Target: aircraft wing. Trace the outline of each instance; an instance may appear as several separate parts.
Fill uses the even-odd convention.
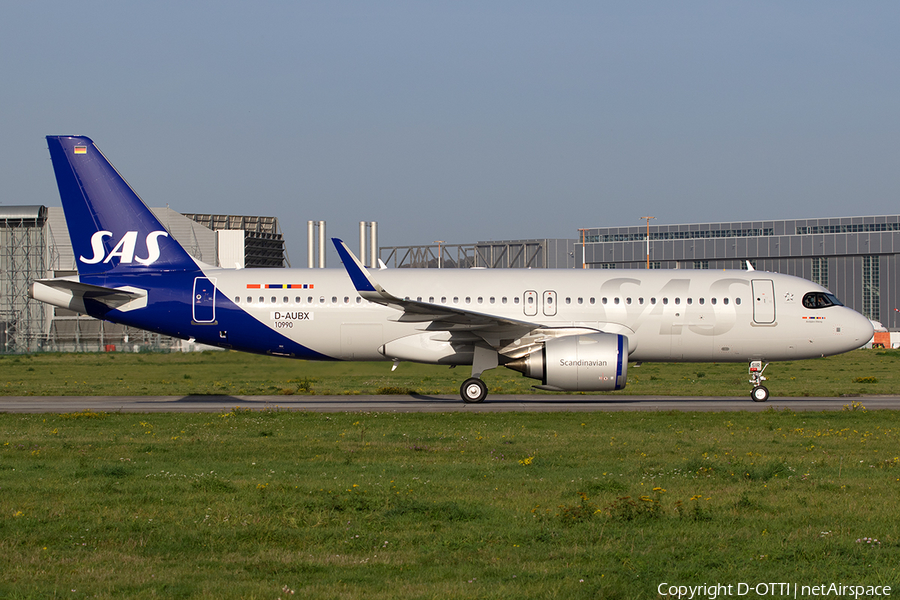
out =
[[[361,297],[371,302],[391,307],[402,312],[396,321],[405,322],[430,322],[428,330],[478,330],[495,334],[500,334],[505,338],[516,338],[543,327],[538,323],[519,320],[442,305],[432,304],[394,296],[385,290],[378,282],[374,280],[366,268],[339,238],[333,238],[333,242],[354,285]]]

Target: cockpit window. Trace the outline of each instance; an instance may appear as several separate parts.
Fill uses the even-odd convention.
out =
[[[803,296],[803,307],[810,309],[819,309],[834,306],[844,306],[833,294],[821,292],[810,292]]]

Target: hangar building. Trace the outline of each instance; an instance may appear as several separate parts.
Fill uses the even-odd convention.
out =
[[[798,276],[815,282],[830,290],[846,304],[873,320],[893,328],[900,325],[897,309],[900,305],[900,215],[665,225],[649,225],[650,268],[723,269],[746,269],[748,260],[755,269]],[[647,227],[639,225],[631,227],[593,228],[584,230],[584,243],[576,240],[576,259],[583,249],[584,261],[590,268],[645,268],[647,252]]]
[[[755,269],[795,275],[814,281],[829,289],[847,305],[892,329],[900,326],[900,215],[664,225],[651,223],[649,229],[650,268],[683,269],[747,269],[747,260]],[[389,267],[437,267],[439,255],[441,267],[522,268],[647,268],[648,229],[644,224],[624,227],[599,227],[579,229],[577,239],[540,239],[380,248],[380,257]]]
[[[35,301],[27,296],[32,280],[76,274],[75,260],[62,207],[28,206],[0,206],[0,353],[22,352],[119,349],[168,348],[178,345],[181,341],[136,329],[109,323]],[[206,263],[231,267],[283,267],[287,262],[283,239],[277,219],[273,217],[220,215],[183,215],[169,208],[150,209],[170,233],[192,256]]]
[[[664,225],[651,222],[649,230],[649,268],[686,269],[746,269],[748,261],[755,269],[796,275],[820,283],[852,308],[896,331],[900,327],[900,215]],[[39,304],[27,297],[28,287],[34,279],[75,274],[75,262],[62,209],[42,206],[1,206],[0,211],[0,352],[27,352],[45,350],[101,350],[106,348],[133,349],[176,346],[178,341]],[[391,268],[646,268],[649,228],[642,224],[624,227],[600,227],[580,229],[575,239],[537,239],[379,248],[379,258]],[[167,208],[151,209],[188,252],[203,262],[224,266],[289,267],[276,217],[182,214]]]

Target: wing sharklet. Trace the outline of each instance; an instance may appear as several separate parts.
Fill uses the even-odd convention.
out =
[[[515,338],[542,326],[537,323],[512,319],[495,315],[417,301],[406,298],[400,298],[389,293],[376,281],[342,240],[333,237],[333,242],[352,282],[360,296],[369,301],[403,311],[402,315],[396,320],[403,322],[428,322],[444,325],[449,329],[460,327],[475,329],[497,329],[511,333],[515,332]]]

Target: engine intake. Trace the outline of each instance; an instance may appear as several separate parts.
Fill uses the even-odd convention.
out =
[[[606,333],[569,336],[547,340],[542,348],[522,358],[506,364],[508,368],[521,372],[527,377],[542,380],[540,388],[556,391],[606,391],[623,389],[627,381],[628,339],[622,335]]]

